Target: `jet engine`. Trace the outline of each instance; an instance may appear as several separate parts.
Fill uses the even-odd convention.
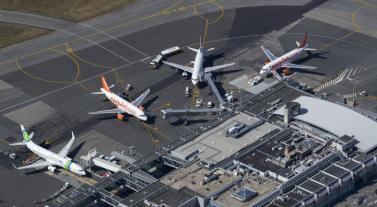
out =
[[[186,79],[188,78],[188,74],[185,70],[182,74],[182,76],[185,80]]]
[[[291,70],[288,68],[283,68],[282,72],[284,76],[288,76],[292,74]]]
[[[49,167],[48,165],[48,170],[52,172],[53,174],[55,172],[56,168],[56,167],[50,165]]]
[[[119,113],[117,113],[116,117],[117,119],[122,121],[123,120],[125,116],[123,114]]]

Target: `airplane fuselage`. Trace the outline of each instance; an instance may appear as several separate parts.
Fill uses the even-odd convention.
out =
[[[147,121],[147,116],[144,111],[139,108],[131,103],[122,98],[116,94],[111,92],[109,92],[101,88],[101,90],[109,100],[121,110],[125,113],[129,114],[143,121]]]
[[[193,85],[195,85],[199,82],[203,80],[203,76],[204,72],[203,72],[204,54],[204,50],[203,48],[199,48],[197,53],[195,57],[194,63],[193,70],[191,78]]]
[[[263,66],[260,72],[260,75],[265,75],[269,73],[271,73],[272,70],[276,70],[283,66],[284,64],[293,62],[294,61],[298,59],[299,57],[305,50],[304,49],[306,48],[297,48],[279,57],[274,60]]]
[[[58,166],[76,174],[80,175],[84,175],[86,174],[82,167],[77,164],[67,157],[63,157],[40,146],[36,144],[30,140],[30,141],[25,142],[26,145],[28,149],[40,157],[44,159],[48,162],[52,164],[50,165]]]

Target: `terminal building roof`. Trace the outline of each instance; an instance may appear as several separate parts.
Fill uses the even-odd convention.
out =
[[[362,151],[367,152],[373,149],[377,146],[377,139],[375,139],[377,132],[377,122],[345,106],[316,98],[307,96],[301,96],[292,101],[301,103],[302,113],[294,117],[294,119],[307,123],[327,131],[339,137],[346,135],[354,137],[359,143],[355,145]],[[284,106],[273,113],[283,116],[284,114]]]

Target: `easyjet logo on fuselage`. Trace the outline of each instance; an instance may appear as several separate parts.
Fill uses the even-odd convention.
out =
[[[109,96],[109,98],[108,96],[109,100],[117,106],[120,107],[128,113],[131,114],[136,114],[136,111],[131,108],[123,101],[118,98],[113,96]]]
[[[293,51],[291,52],[285,56],[281,57],[281,59],[276,62],[272,64],[271,68],[274,69],[276,69],[280,67],[281,65],[290,61],[293,61],[295,58],[300,52],[301,51]]]

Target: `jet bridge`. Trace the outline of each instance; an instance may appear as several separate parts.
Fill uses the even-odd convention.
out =
[[[213,78],[212,73],[205,73],[205,75],[204,76],[208,84],[214,93],[217,98],[219,102],[221,107],[225,104],[225,102],[223,98],[220,94],[213,80]]]
[[[166,109],[162,109],[161,111],[163,120],[173,116],[192,116],[206,114],[215,114],[220,113],[224,111],[224,108],[195,108],[179,109],[174,109],[170,108]]]
[[[226,104],[226,103],[223,98],[220,94],[213,80],[213,78],[212,73],[205,73],[204,77],[205,77],[206,81],[217,98],[220,104],[220,108],[192,108],[178,109],[174,109],[170,108],[161,110],[163,120],[173,116],[195,116],[205,114],[215,114],[223,112],[225,109],[224,105]]]

